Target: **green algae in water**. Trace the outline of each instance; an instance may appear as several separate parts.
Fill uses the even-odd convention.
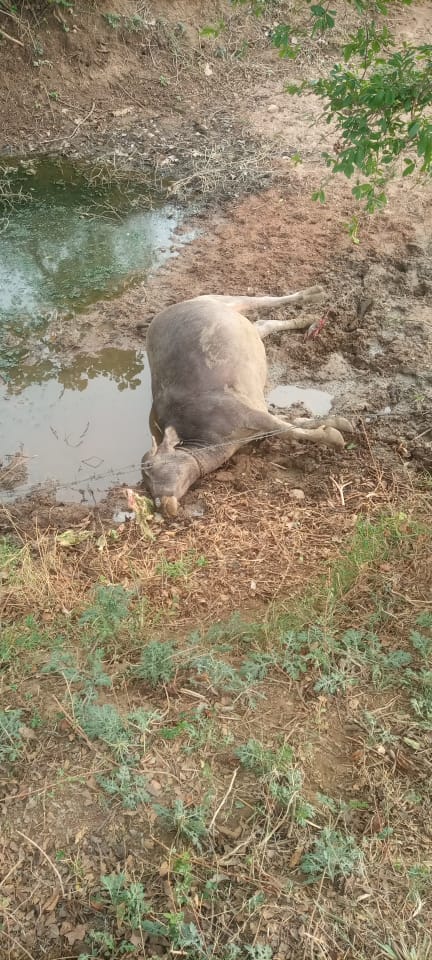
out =
[[[25,330],[26,325],[33,325],[54,311],[70,315],[103,298],[116,296],[137,277],[142,277],[168,257],[173,233],[179,221],[178,211],[155,197],[148,183],[121,178],[108,168],[75,164],[63,159],[37,158],[13,163],[9,158],[0,162],[0,186],[3,181],[3,197],[0,189],[0,326],[12,325],[15,333]]]

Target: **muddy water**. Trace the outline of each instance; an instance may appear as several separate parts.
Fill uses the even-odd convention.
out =
[[[136,483],[140,476],[140,459],[151,444],[148,419],[151,402],[150,373],[145,355],[131,350],[115,350],[105,349],[96,357],[81,356],[74,365],[41,383],[32,383],[14,395],[5,386],[0,392],[2,415],[0,425],[0,457],[3,461],[3,471],[0,475],[0,498],[6,501],[30,491],[36,484],[56,488],[57,499],[95,503],[116,483]],[[19,454],[15,462],[1,454]]]
[[[98,501],[115,482],[135,482],[139,477],[139,462],[149,443],[148,419],[151,402],[149,371],[145,356],[128,350],[105,350],[95,357],[82,356],[67,366],[49,339],[49,321],[53,314],[61,314],[65,323],[74,323],[76,315],[98,299],[116,296],[138,278],[142,279],[172,254],[173,235],[181,217],[177,210],[155,198],[147,184],[120,181],[112,171],[41,158],[29,161],[0,161],[0,184],[4,183],[0,225],[0,500],[8,500],[47,482],[56,486],[58,499]],[[42,360],[35,364],[27,357],[26,342],[30,334],[43,344]]]
[[[332,405],[333,397],[327,392],[311,388],[300,388],[296,386],[286,385],[279,385],[268,394],[267,399],[268,403],[283,409],[287,409],[296,404],[302,404],[313,416],[325,416],[330,412]]]

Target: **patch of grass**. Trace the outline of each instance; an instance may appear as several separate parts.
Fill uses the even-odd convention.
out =
[[[21,548],[17,547],[11,540],[5,537],[0,537],[0,572],[2,580],[6,580],[19,565],[21,557]]]
[[[187,579],[195,569],[201,569],[206,566],[208,561],[205,556],[196,554],[192,551],[181,559],[174,561],[169,561],[164,558],[156,565],[156,572],[162,576],[172,580]]]
[[[236,753],[243,766],[256,774],[262,785],[265,795],[278,806],[290,811],[292,818],[299,824],[303,825],[314,816],[314,807],[306,801],[302,795],[303,777],[301,770],[293,765],[293,751],[291,747],[285,744],[275,750],[267,748],[258,740],[252,739],[237,749]]]
[[[109,12],[102,14],[102,17],[113,30],[123,30],[134,33],[138,33],[145,29],[146,24],[144,20],[140,15],[136,14],[130,17],[114,13]]]
[[[22,654],[26,655],[35,650],[50,645],[51,639],[46,630],[42,630],[36,622],[34,617],[30,615],[22,620],[13,625],[7,625],[1,630],[0,637],[0,665],[13,664]]]
[[[376,515],[372,518],[362,516],[358,518],[349,544],[342,552],[340,557],[333,563],[328,573],[317,580],[290,608],[284,618],[287,629],[299,630],[310,624],[322,624],[334,629],[346,609],[346,599],[350,591],[367,573],[371,569],[391,558],[395,560],[399,554],[406,554],[411,543],[415,542],[422,534],[431,535],[428,526],[421,521],[410,517],[402,511]]]
[[[21,721],[22,712],[19,710],[2,711],[0,713],[0,762],[8,761],[11,762],[16,760],[20,755],[23,749],[24,745],[21,734],[22,720]]]

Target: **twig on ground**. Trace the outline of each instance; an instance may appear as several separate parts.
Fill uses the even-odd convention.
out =
[[[33,846],[40,852],[50,865],[59,880],[62,896],[65,897],[65,891],[62,878],[59,871],[51,859],[46,852],[36,841],[29,837],[21,831],[17,829],[17,833]]]
[[[233,774],[228,788],[225,794],[215,812],[210,822],[209,827],[209,831],[214,827],[217,817],[221,810],[225,804],[234,786],[237,775],[239,768],[236,768]]]

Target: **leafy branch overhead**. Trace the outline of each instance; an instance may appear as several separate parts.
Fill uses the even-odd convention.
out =
[[[323,117],[328,124],[335,123],[337,138],[332,150],[322,154],[331,174],[342,172],[348,178],[356,177],[352,192],[355,198],[363,202],[369,213],[386,204],[388,181],[398,175],[405,177],[415,173],[422,175],[432,175],[432,120],[429,112],[432,102],[432,43],[416,45],[405,42],[397,46],[393,35],[382,21],[394,5],[394,0],[347,0],[359,16],[357,28],[341,47],[341,62],[336,62],[327,76],[286,85],[287,92],[293,95],[313,93],[323,101]],[[271,41],[283,58],[296,59],[309,38],[325,35],[337,26],[337,12],[331,2],[315,4],[308,0],[296,7],[301,19],[279,24],[271,32]],[[273,0],[253,0],[250,6],[256,16],[276,10]],[[315,198],[325,201],[325,193],[320,189]],[[248,0],[231,0],[235,4],[244,4]],[[402,4],[410,5],[412,0],[402,0]],[[303,20],[307,11],[308,21]]]

